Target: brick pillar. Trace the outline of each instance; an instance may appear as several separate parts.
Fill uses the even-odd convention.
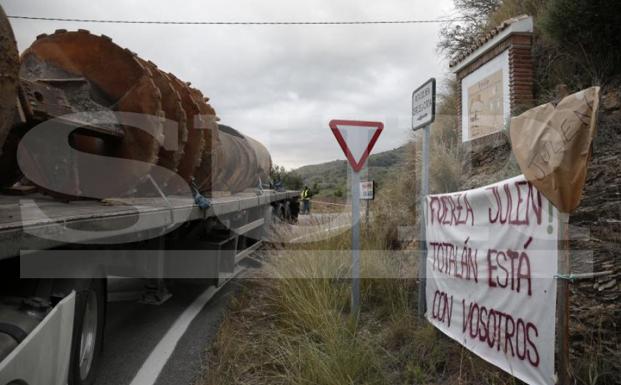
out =
[[[462,87],[461,85],[463,77],[459,77],[459,73],[456,77],[457,85],[456,112],[457,126],[457,133],[460,144],[462,140]]]
[[[511,115],[514,116],[530,108],[534,105],[534,77],[532,47],[532,37],[530,34],[526,35],[511,35],[511,44],[509,48],[510,81],[511,97]]]

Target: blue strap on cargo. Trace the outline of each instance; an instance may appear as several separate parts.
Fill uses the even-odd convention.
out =
[[[193,177],[191,183],[191,188],[192,190],[195,203],[197,204],[199,208],[205,210],[211,207],[211,201],[200,193]]]
[[[199,206],[198,207],[205,210],[212,206],[210,200],[201,194],[197,192],[196,192],[194,196],[195,203]]]

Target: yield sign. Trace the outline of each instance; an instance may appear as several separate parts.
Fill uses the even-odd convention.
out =
[[[364,165],[371,151],[383,129],[383,123],[378,122],[341,120],[332,120],[329,125],[334,135],[347,158],[352,168],[355,172],[359,172]]]

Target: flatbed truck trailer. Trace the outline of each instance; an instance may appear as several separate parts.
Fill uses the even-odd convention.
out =
[[[282,218],[296,216],[298,191],[251,190],[247,192],[211,199],[209,209],[198,208],[193,197],[176,197],[94,200],[59,201],[43,194],[32,194],[20,196],[0,195],[0,385],[36,385],[93,384],[102,347],[109,277],[144,278],[146,285],[141,300],[157,305],[170,297],[166,284],[173,279],[198,279],[207,284],[220,286],[233,276],[240,261],[259,248],[275,215]]]

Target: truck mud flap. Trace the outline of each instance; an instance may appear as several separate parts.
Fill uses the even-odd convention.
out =
[[[66,385],[68,381],[68,374],[75,308],[75,292],[74,291],[59,303],[29,335],[0,364],[0,385],[4,385],[14,382],[27,385]]]

